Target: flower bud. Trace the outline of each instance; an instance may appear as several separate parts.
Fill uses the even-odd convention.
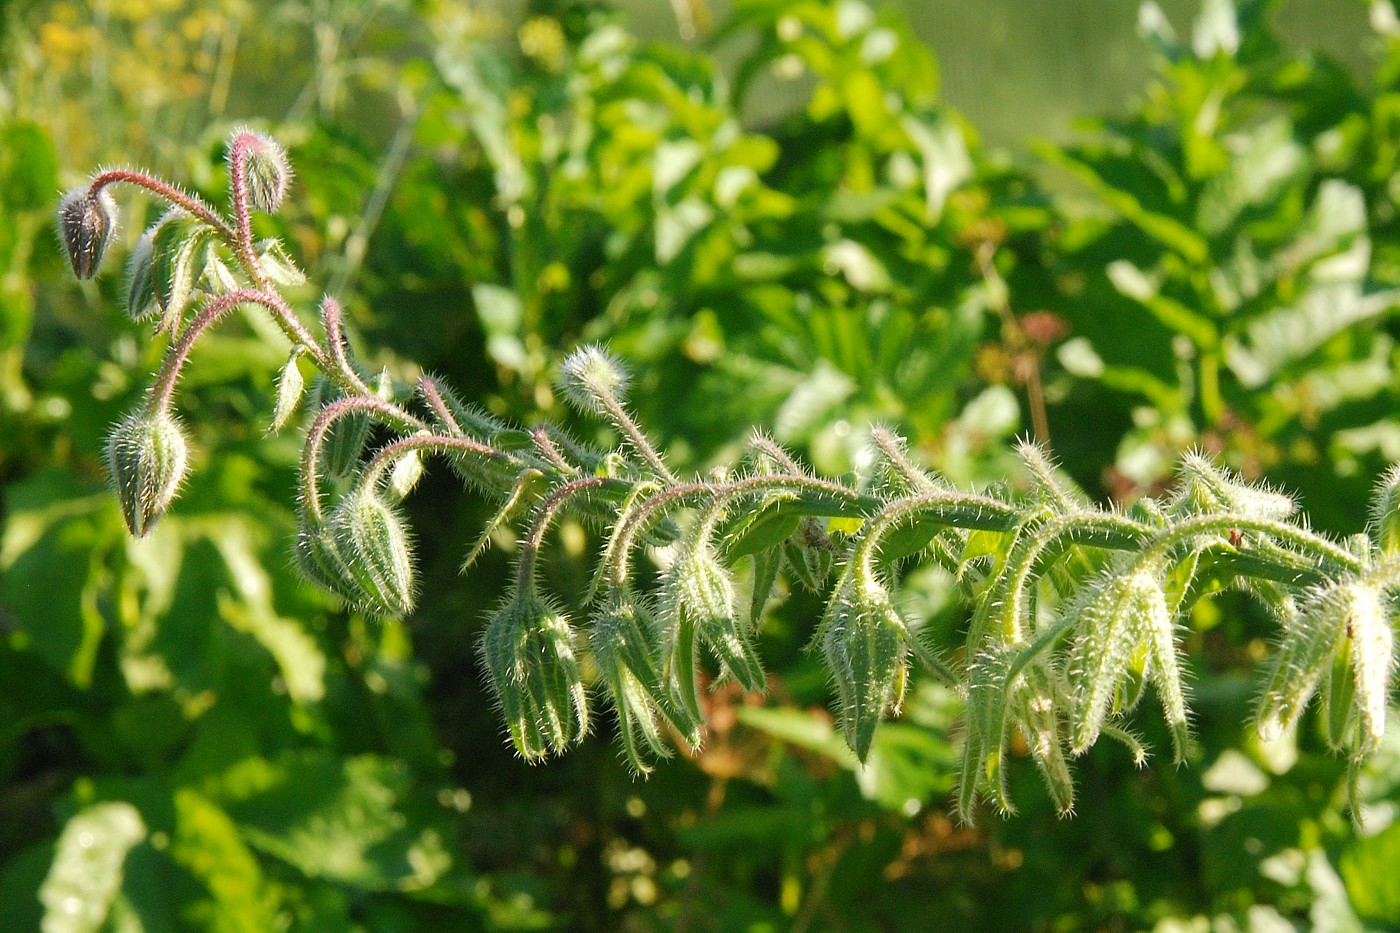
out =
[[[1400,465],[1393,465],[1379,480],[1373,493],[1371,507],[1371,520],[1368,529],[1377,548],[1389,554],[1400,552]]]
[[[401,516],[374,492],[361,489],[347,495],[337,508],[331,522],[338,548],[355,583],[369,597],[363,608],[378,615],[403,616],[412,610],[414,582],[413,557],[408,533]]]
[[[698,696],[695,691],[695,649],[697,641],[710,649],[719,664],[721,677],[730,677],[746,690],[763,690],[767,684],[764,672],[746,632],[742,632],[737,617],[733,587],[728,574],[711,548],[702,544],[686,550],[669,569],[663,591],[664,618],[673,675],[679,682],[681,698],[691,715],[699,719]]]
[[[327,523],[316,521],[304,521],[294,541],[294,556],[297,567],[306,579],[331,594],[339,597],[354,605],[367,605],[372,598],[358,583],[341,551],[333,530]]]
[[[249,203],[254,209],[267,213],[275,213],[283,202],[291,181],[291,168],[284,149],[272,138],[260,133],[241,131],[234,137],[230,151],[241,146],[244,152],[244,162],[245,184]]]
[[[1172,620],[1160,579],[1161,567],[1149,566],[1134,569],[1110,568],[1084,589],[1083,597],[1067,611],[1078,634],[1067,659],[1066,672],[1070,681],[1069,727],[1073,753],[1082,753],[1098,739],[1104,724],[1113,709],[1113,700],[1125,696],[1121,689],[1133,660],[1145,644],[1148,650],[1144,670],[1152,678],[1163,701],[1179,752],[1185,746],[1185,710],[1172,633]]]
[[[85,185],[68,191],[61,200],[58,212],[58,232],[68,254],[75,274],[80,279],[90,279],[96,272],[116,230],[117,210],[115,202],[105,189],[94,196]]]
[[[601,414],[620,402],[628,387],[628,378],[620,363],[610,354],[596,346],[586,346],[572,352],[562,363],[559,382],[567,400],[580,411]]]
[[[867,759],[878,724],[886,715],[897,711],[902,701],[907,676],[905,627],[886,590],[874,580],[860,582],[848,575],[836,589],[826,609],[817,634],[817,640],[838,691],[840,722],[846,741],[862,762]]]
[[[129,530],[137,537],[145,536],[165,511],[174,498],[187,469],[188,446],[183,433],[173,416],[166,412],[151,414],[139,408],[116,424],[109,437],[106,450],[107,465]]]
[[[1191,453],[1184,457],[1178,469],[1180,477],[1179,488],[1173,497],[1170,511],[1177,515],[1193,515],[1227,511],[1236,512],[1250,518],[1273,521],[1282,521],[1292,516],[1298,510],[1293,498],[1262,485],[1252,485],[1243,481],[1228,470],[1218,466],[1199,454]]]
[[[588,730],[587,698],[573,647],[573,633],[567,618],[531,589],[516,592],[491,616],[482,639],[481,652],[488,681],[516,749],[527,761],[538,761],[579,741]]]
[[[662,681],[659,636],[654,619],[641,607],[614,597],[591,623],[590,644],[602,681],[609,693],[618,716],[619,731],[629,763],[639,774],[651,771],[649,760],[655,757],[668,757],[670,753],[660,734],[657,718],[658,713],[672,723],[691,746],[699,746],[702,724],[685,716],[671,699]]]

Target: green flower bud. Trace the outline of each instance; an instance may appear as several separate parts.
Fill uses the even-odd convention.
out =
[[[1256,720],[1260,735],[1271,739],[1293,728],[1312,695],[1321,688],[1328,742],[1335,748],[1347,748],[1358,758],[1376,750],[1385,731],[1389,692],[1395,666],[1393,629],[1384,593],[1374,585],[1354,580],[1328,586],[1316,594],[1299,612],[1285,620],[1287,630],[1261,696]]]
[[[174,418],[167,411],[151,414],[139,408],[116,424],[109,437],[106,449],[107,466],[118,496],[126,524],[133,535],[143,537],[150,531],[174,498],[187,469],[188,446],[182,430]]]
[[[672,683],[680,689],[679,699],[691,718],[700,719],[698,696],[695,679],[697,642],[708,647],[719,663],[721,676],[731,678],[747,690],[763,690],[767,684],[764,672],[746,632],[742,631],[737,617],[733,587],[727,572],[710,546],[700,544],[687,549],[668,570],[662,597],[663,614]]]
[[[413,558],[408,532],[401,516],[376,493],[361,489],[347,495],[337,508],[331,520],[337,546],[354,582],[369,598],[362,607],[368,611],[385,616],[402,616],[411,611],[414,599],[414,581]]]
[[[1180,483],[1169,510],[1177,516],[1229,511],[1262,520],[1283,521],[1297,512],[1297,505],[1291,497],[1262,485],[1254,485],[1244,482],[1228,470],[1218,466],[1199,454],[1191,453],[1184,457],[1179,469]]]
[[[846,741],[862,762],[868,757],[878,725],[887,714],[896,713],[901,705],[907,676],[906,628],[884,587],[873,579],[861,582],[848,572],[837,587],[826,607],[816,638],[838,691],[840,724]]]
[[[613,356],[597,346],[585,346],[574,351],[562,362],[559,382],[567,400],[581,412],[601,414],[620,402],[628,386],[628,377],[621,365]]]
[[[591,624],[590,644],[602,681],[609,693],[618,717],[620,735],[628,761],[636,772],[645,774],[651,770],[650,758],[669,757],[670,751],[659,732],[658,713],[670,721],[692,746],[699,746],[703,724],[687,717],[672,700],[662,681],[659,632],[652,616],[641,607],[614,596]]]
[[[244,130],[236,134],[231,148],[241,145],[244,149],[245,184],[249,203],[254,209],[267,213],[274,213],[280,208],[290,185],[292,173],[285,151],[275,140],[263,134]]]
[[[1371,521],[1368,527],[1371,537],[1377,548],[1386,553],[1400,553],[1400,464],[1391,466],[1378,481],[1372,496],[1371,511]]]
[[[1078,755],[1095,743],[1116,699],[1125,695],[1121,689],[1130,666],[1144,644],[1148,646],[1144,673],[1152,678],[1162,699],[1180,755],[1186,736],[1185,708],[1172,633],[1172,620],[1160,579],[1160,568],[1148,567],[1129,570],[1111,567],[1085,588],[1083,598],[1070,609],[1078,635],[1065,665],[1071,688],[1069,718],[1072,749]]]
[[[553,753],[562,752],[585,736],[589,723],[586,694],[573,646],[573,631],[565,615],[543,600],[533,588],[516,592],[491,616],[482,639],[481,652],[489,683],[517,751],[528,761],[539,761]]]
[[[367,605],[373,599],[358,583],[341,550],[332,527],[323,522],[304,522],[297,534],[294,544],[294,556],[296,565],[306,579],[332,595],[342,598],[354,605]]]
[[[1008,699],[1009,711],[1014,722],[1025,738],[1028,748],[1042,775],[1060,814],[1072,814],[1074,801],[1073,783],[1065,757],[1056,705],[1057,698],[1051,675],[1041,662],[1029,666],[1015,681]]]
[[[68,254],[75,274],[80,279],[90,279],[96,272],[116,230],[117,222],[117,207],[111,196],[105,189],[94,196],[86,185],[67,191],[60,201],[57,218],[59,235]]]

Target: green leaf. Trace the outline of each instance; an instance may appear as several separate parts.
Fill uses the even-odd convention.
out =
[[[39,899],[44,906],[43,930],[47,933],[92,933],[102,925],[122,884],[123,868],[128,852],[146,836],[146,828],[136,808],[126,802],[103,802],[82,810],[67,822],[59,838],[53,863],[39,891]]]
[[[742,558],[778,546],[797,531],[805,516],[791,507],[784,497],[774,497],[759,507],[746,512],[737,526],[726,531],[723,536],[725,556],[728,562],[735,563]]]
[[[95,492],[58,473],[43,474],[11,489],[6,496],[7,519],[0,537],[0,598],[35,652],[81,687],[90,684],[99,644],[107,628],[100,606],[108,554],[120,547],[125,536],[117,518],[115,504],[107,491]]]
[[[172,859],[187,870],[204,886],[210,896],[185,903],[184,915],[204,926],[228,933],[263,933],[276,927],[277,906],[272,888],[264,881],[258,862],[242,838],[235,823],[223,810],[196,792],[187,788],[176,791],[174,798],[175,828],[169,852]]]
[[[272,601],[272,580],[264,569],[265,550],[258,546],[258,534],[250,524],[239,519],[230,518],[209,529],[209,536],[227,567],[229,583],[238,600],[221,594],[218,602],[220,617],[234,628],[248,633],[266,649],[276,663],[289,696],[298,703],[318,702],[324,696],[326,659],[314,640],[296,621],[277,614]]]
[[[1400,864],[1400,823],[1393,823],[1385,829],[1373,836],[1365,836],[1355,839],[1340,859],[1340,871],[1353,907],[1364,920],[1400,926],[1400,873],[1396,869]]]
[[[1147,209],[1135,195],[1110,183],[1089,163],[1059,148],[1048,145],[1037,147],[1037,152],[1049,162],[1066,170],[1110,207],[1149,236],[1195,265],[1203,263],[1209,258],[1209,245],[1204,237],[1188,226],[1172,217]]]
[[[253,846],[283,861],[307,875],[367,890],[417,890],[430,886],[444,874],[451,861],[441,832],[421,819],[412,805],[410,772],[402,762],[370,755],[339,759],[319,752],[300,752],[276,760],[250,759],[228,770],[208,788],[212,801],[221,803]]]

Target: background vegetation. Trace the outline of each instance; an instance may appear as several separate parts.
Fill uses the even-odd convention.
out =
[[[794,587],[763,626],[768,696],[722,688],[706,698],[714,733],[703,751],[635,782],[620,761],[610,723],[569,757],[535,768],[512,757],[481,683],[475,645],[506,568],[507,547],[456,573],[488,510],[439,476],[411,501],[426,589],[407,620],[374,624],[316,595],[289,567],[297,439],[263,436],[285,347],[249,319],[202,340],[182,387],[199,468],[158,536],[129,540],[100,465],[106,428],[137,400],[160,348],[121,314],[120,275],[75,284],[51,233],[54,196],[99,163],[138,161],[215,196],[223,186],[222,141],[236,121],[252,121],[285,141],[300,175],[274,232],[293,244],[313,283],[344,302],[361,359],[401,375],[438,372],[495,413],[525,422],[563,415],[551,389],[556,362],[581,340],[606,340],[637,374],[640,417],[678,468],[705,469],[761,425],[828,474],[860,468],[871,422],[894,424],[924,461],[964,486],[1017,478],[1009,447],[1019,432],[1047,440],[1070,474],[1101,499],[1126,503],[1163,486],[1179,453],[1200,446],[1247,476],[1283,484],[1326,532],[1358,531],[1372,478],[1400,455],[1395,307],[1400,286],[1400,22],[1389,2],[1323,4],[1360,28],[1338,58],[1278,34],[1271,3],[1207,0],[1187,17],[1143,7],[1134,93],[1050,144],[997,131],[1002,150],[940,100],[937,63],[898,11],[849,0],[738,0],[724,9],[682,0],[664,9],[693,42],[644,40],[606,3],[538,3],[510,13],[447,2],[110,2],[13,5],[5,12],[0,132],[0,900],[13,930],[824,929],[1383,929],[1400,925],[1400,740],[1393,733],[1362,775],[1363,829],[1346,818],[1346,763],[1329,754],[1311,717],[1293,738],[1263,745],[1246,721],[1272,626],[1235,593],[1198,605],[1185,632],[1199,715],[1188,769],[1102,747],[1078,760],[1079,813],[1059,822],[1025,755],[1011,761],[1019,817],[960,826],[947,815],[957,764],[957,695],[921,678],[866,769],[856,769],[828,720],[826,677],[805,649],[822,604]],[[904,583],[906,615],[949,646],[967,622],[945,573],[919,568]],[[566,528],[549,570],[565,588],[588,572],[587,532]],[[128,248],[149,206],[123,202]],[[1143,721],[1150,745],[1167,747],[1166,730]]]

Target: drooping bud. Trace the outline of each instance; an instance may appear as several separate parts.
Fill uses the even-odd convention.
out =
[[[280,207],[290,185],[292,171],[284,149],[272,138],[263,134],[244,130],[237,133],[230,145],[230,153],[241,147],[243,151],[246,190],[249,204],[255,209],[267,213],[275,213]]]
[[[906,628],[885,588],[875,580],[858,581],[853,574],[847,573],[838,585],[826,607],[816,638],[838,691],[840,725],[847,743],[863,763],[868,757],[877,727],[886,715],[897,712],[902,702],[907,675]]]
[[[1371,519],[1368,530],[1377,548],[1388,554],[1400,553],[1400,463],[1388,469],[1378,481],[1372,496]]]
[[[766,678],[747,633],[741,630],[735,606],[734,590],[728,574],[711,547],[701,543],[688,547],[668,569],[662,597],[664,627],[672,671],[681,689],[680,699],[693,717],[699,719],[698,697],[695,679],[695,652],[697,641],[709,648],[719,663],[721,676],[731,678],[747,691],[764,690]]]
[[[650,758],[669,757],[670,751],[661,737],[657,719],[658,713],[670,721],[692,746],[700,744],[702,723],[691,720],[673,703],[662,681],[659,632],[651,615],[635,603],[613,596],[592,623],[590,645],[604,685],[608,691],[618,716],[619,732],[629,762],[635,771],[645,774],[651,770]]]
[[[346,496],[337,508],[331,522],[339,550],[355,582],[369,597],[364,609],[385,616],[403,616],[412,610],[414,596],[413,556],[408,532],[402,517],[377,494],[370,490],[360,489]]]
[[[1008,702],[1009,712],[1026,740],[1027,746],[1041,773],[1059,812],[1064,815],[1072,812],[1074,801],[1073,783],[1065,758],[1053,678],[1042,663],[1034,663],[1015,679]]]
[[[1245,482],[1225,468],[1219,466],[1200,454],[1188,453],[1179,466],[1179,488],[1171,500],[1170,511],[1177,515],[1192,515],[1228,511],[1238,513],[1250,518],[1272,521],[1283,521],[1297,512],[1297,504],[1291,497],[1261,484],[1256,485]]]
[[[117,207],[109,192],[104,189],[94,196],[86,185],[67,191],[60,201],[57,218],[59,235],[68,254],[75,274],[80,279],[89,279],[96,273],[107,248],[112,240],[117,226]]]
[[[1147,664],[1156,681],[1177,741],[1184,741],[1185,717],[1171,631],[1172,623],[1157,567],[1109,568],[1085,589],[1083,598],[1068,610],[1078,634],[1065,666],[1070,683],[1070,736],[1073,753],[1080,754],[1096,742],[1135,655],[1147,639],[1151,639]]]
[[[187,469],[188,446],[182,430],[172,415],[166,412],[151,414],[139,408],[116,424],[109,437],[106,450],[107,465],[128,528],[135,537],[144,537],[161,517],[175,496]]]
[[[614,357],[599,347],[590,345],[575,350],[562,362],[559,382],[567,400],[582,412],[604,414],[611,407],[619,403],[625,394],[629,381],[626,372]]]
[[[324,522],[304,519],[294,542],[294,556],[297,567],[306,579],[331,594],[342,598],[354,605],[365,605],[371,602],[371,597],[359,584],[344,556],[331,526]]]
[[[1256,721],[1261,736],[1272,739],[1293,727],[1313,694],[1323,687],[1324,722],[1329,743],[1338,748],[1348,748],[1358,758],[1375,750],[1384,734],[1390,684],[1395,667],[1393,629],[1382,589],[1357,579],[1327,587],[1315,595],[1300,612],[1287,619],[1284,635],[1260,700]]]
[[[587,734],[589,721],[586,695],[574,649],[574,634],[566,617],[531,588],[516,591],[492,616],[483,635],[481,653],[491,689],[504,718],[512,741],[523,759],[534,762],[566,749]]]

